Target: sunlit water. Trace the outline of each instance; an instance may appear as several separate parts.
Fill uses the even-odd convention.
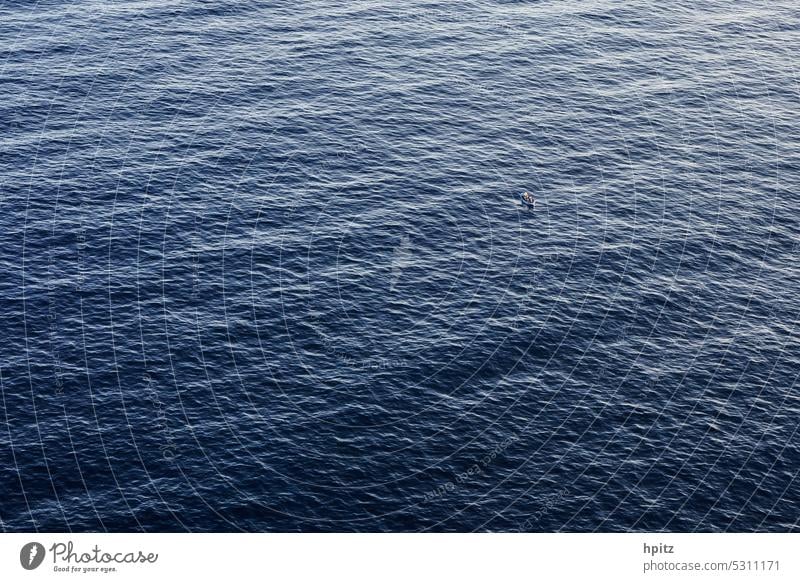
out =
[[[797,530],[800,401],[797,388],[800,239],[800,145],[797,65],[800,54],[800,14],[793,2],[402,2],[145,2],[55,1],[26,4],[0,0],[0,324],[3,425],[0,429],[0,525],[6,530],[466,531]],[[527,189],[538,198],[535,211],[523,209],[518,194]]]

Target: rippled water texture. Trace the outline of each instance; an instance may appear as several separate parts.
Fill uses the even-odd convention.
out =
[[[0,2],[0,378],[0,526],[7,531],[646,531],[797,531],[800,449],[798,293],[800,255],[799,12],[795,2],[664,2],[248,1]],[[519,204],[523,189],[537,196],[534,211]]]

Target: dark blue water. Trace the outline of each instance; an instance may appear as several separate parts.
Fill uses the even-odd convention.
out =
[[[797,531],[800,454],[798,287],[800,283],[800,12],[794,2],[498,2],[192,1],[0,1],[0,527],[6,531]],[[518,194],[527,188],[539,201],[532,212],[519,205]]]

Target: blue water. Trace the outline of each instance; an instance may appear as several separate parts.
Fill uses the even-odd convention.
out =
[[[798,285],[800,281],[800,12],[794,2],[410,1],[50,1],[0,1],[0,528],[15,531],[798,531],[800,444]],[[519,204],[523,189],[537,196],[535,211]]]

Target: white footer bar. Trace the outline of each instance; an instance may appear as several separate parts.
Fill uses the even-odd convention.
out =
[[[0,536],[0,580],[189,580],[193,579],[308,581],[464,581],[651,580],[800,580],[798,553],[800,538],[793,534],[4,534]]]

